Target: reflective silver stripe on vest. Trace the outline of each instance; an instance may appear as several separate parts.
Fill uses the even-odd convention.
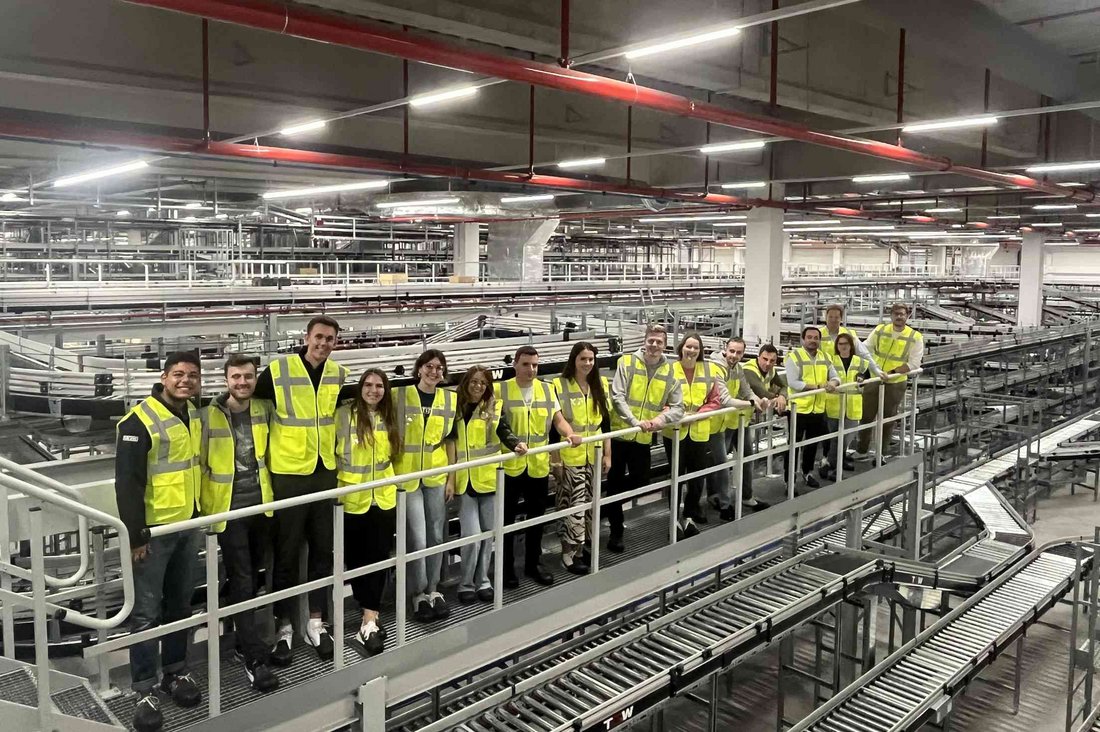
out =
[[[640,409],[646,405],[649,391],[649,386],[652,381],[662,382],[666,386],[660,402],[665,402],[676,384],[676,379],[673,368],[669,368],[665,375],[655,374],[651,380],[648,376],[648,371],[645,367],[644,360],[636,356],[631,356],[627,373],[627,402],[629,406]],[[646,379],[646,387],[641,401],[630,398],[630,385],[636,375]],[[656,367],[658,371],[664,366],[668,366],[667,362]],[[653,405],[656,410],[661,405]]]
[[[588,420],[591,410],[587,410],[588,400],[592,398],[591,391],[587,397],[578,387],[575,391],[570,387],[575,381],[559,378],[556,382],[560,385],[563,397],[560,404],[563,417],[568,422],[576,432],[589,433],[593,432],[599,427],[599,423],[592,424],[575,420]],[[572,402],[573,398],[585,399],[587,413],[583,416],[573,415]]]
[[[874,355],[879,364],[889,360],[897,360],[903,363],[908,363],[909,354],[913,344],[917,339],[917,331],[908,326],[910,335],[896,334],[890,325],[881,325],[875,328],[874,337]],[[906,343],[900,356],[894,356],[892,352],[892,344],[899,341]],[[880,345],[884,339],[890,342],[889,350],[883,351]]]
[[[160,437],[157,455],[153,465],[146,470],[150,476],[186,470],[199,465],[200,458],[196,455],[187,461],[169,462],[170,439],[167,430],[168,422],[164,420],[150,407],[146,401],[142,401],[138,406],[147,416]],[[188,405],[188,412],[189,420],[198,418],[197,414]],[[172,416],[172,419],[179,422],[183,426],[182,420]],[[188,439],[190,440],[190,427],[184,427],[188,432]]]

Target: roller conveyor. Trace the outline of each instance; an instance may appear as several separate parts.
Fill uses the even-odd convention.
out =
[[[1075,579],[1075,561],[1048,550],[1033,554],[1014,571],[1001,577],[888,658],[793,728],[793,732],[812,730],[816,732],[899,732],[918,728],[931,717],[941,716],[948,701],[1004,648],[1069,590]]]

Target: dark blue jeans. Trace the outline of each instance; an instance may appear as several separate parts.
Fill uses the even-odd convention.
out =
[[[131,615],[131,631],[136,633],[191,616],[191,601],[198,573],[198,555],[201,544],[200,531],[191,530],[150,539],[148,556],[142,561],[134,564],[135,603]],[[158,660],[164,673],[182,673],[186,667],[189,631],[184,630],[133,645],[130,649],[132,687],[135,692],[143,693],[149,691],[156,685]]]

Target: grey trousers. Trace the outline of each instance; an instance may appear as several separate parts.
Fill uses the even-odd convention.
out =
[[[462,536],[466,537],[475,535],[484,531],[491,531],[493,527],[493,515],[495,492],[479,493],[470,486],[460,498],[459,518]],[[463,546],[460,550],[462,569],[462,577],[458,591],[474,591],[491,587],[489,576],[493,542],[490,538],[477,543]]]
[[[846,452],[851,443],[855,433],[848,433],[847,430],[853,430],[860,425],[860,421],[846,417],[844,418],[846,433],[844,439],[844,451]],[[826,455],[829,465],[835,469],[838,463],[837,452],[838,440],[834,438],[827,442],[827,453]],[[835,419],[831,418],[827,418],[828,429],[830,433],[839,431],[839,417]]]
[[[443,534],[446,515],[445,491],[444,487],[426,487],[421,484],[418,490],[406,493],[408,538],[406,548],[408,552],[414,552],[443,543]],[[407,595],[414,596],[436,592],[440,581],[443,556],[437,553],[424,560],[418,560],[410,563],[408,578]]]
[[[883,417],[887,418],[896,416],[900,405],[903,401],[907,386],[907,381],[897,383],[888,383],[882,386],[885,392],[883,398]],[[863,395],[863,412],[861,424],[866,425],[874,424],[878,416],[879,383],[865,385]],[[858,446],[859,452],[866,453],[871,446],[874,431],[873,427],[859,432]],[[888,449],[895,422],[890,422],[883,425],[882,440],[884,446]]]

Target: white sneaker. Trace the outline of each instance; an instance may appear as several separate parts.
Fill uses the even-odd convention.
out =
[[[327,627],[321,618],[310,618],[305,636],[308,644],[313,646],[322,660],[332,660],[334,649],[333,641]]]

